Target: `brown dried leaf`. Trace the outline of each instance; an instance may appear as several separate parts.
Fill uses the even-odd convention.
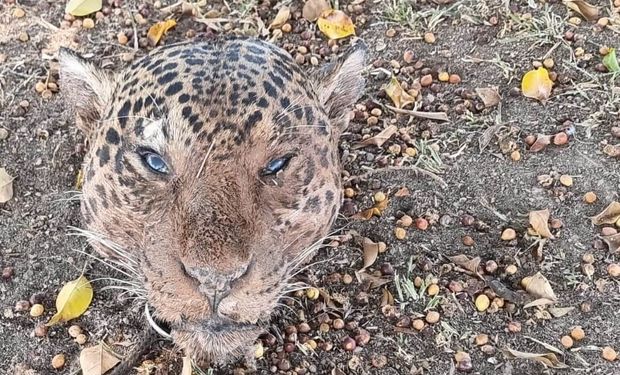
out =
[[[562,368],[568,368],[568,366],[560,361],[554,353],[543,353],[545,354],[523,352],[511,349],[507,347],[501,350],[507,359],[527,359],[536,361],[542,363],[546,367],[559,369]]]
[[[549,307],[548,310],[551,315],[556,318],[558,318],[566,315],[576,308],[574,307]]]
[[[449,257],[450,261],[463,268],[464,269],[473,273],[477,273],[478,267],[481,261],[480,257],[476,257],[470,260],[465,254],[460,254],[455,256]]]
[[[532,145],[529,150],[532,152],[538,152],[542,150],[548,145],[552,142],[551,141],[552,136],[549,135],[539,134],[538,133],[536,141]]]
[[[283,25],[287,22],[290,17],[291,14],[290,9],[288,6],[284,6],[279,9],[279,10],[274,19],[269,26],[269,29],[272,29],[277,28]]]
[[[512,302],[519,305],[523,304],[524,300],[523,294],[521,294],[506,287],[500,280],[487,278],[487,285],[492,288],[493,291],[500,297],[504,299]]]
[[[107,347],[102,344],[97,345],[92,347],[86,348],[81,351],[79,360],[81,369],[84,375],[102,375],[117,365],[120,361],[118,357],[110,351]]]
[[[352,149],[359,149],[370,145],[374,145],[380,147],[393,135],[397,132],[398,128],[396,125],[390,125],[379,133],[373,137],[368,138],[357,144],[352,146]]]
[[[414,97],[404,90],[402,88],[399,82],[393,75],[388,85],[384,88],[385,92],[392,101],[396,108],[400,109],[406,106],[415,102],[415,97]]]
[[[616,234],[602,237],[602,239],[608,246],[610,252],[615,253],[620,251],[620,233]]]
[[[383,293],[381,302],[380,306],[394,305],[394,298],[390,291],[386,288],[383,288]]]
[[[368,220],[372,218],[373,217],[374,209],[373,207],[370,207],[372,208],[366,209],[351,216],[352,219],[361,220]]]
[[[371,266],[376,260],[378,256],[379,250],[379,244],[374,242],[368,238],[363,238],[363,266],[360,272]]]
[[[583,0],[563,0],[563,2],[567,7],[583,16],[586,20],[590,21],[597,20],[599,16],[599,11],[597,7],[590,4]]]
[[[304,5],[302,11],[302,16],[309,21],[313,22],[317,20],[322,13],[330,8],[329,3],[325,0],[308,0]]]
[[[13,195],[13,182],[14,178],[7,173],[5,168],[0,168],[0,203],[5,203],[12,199]]]
[[[483,88],[476,88],[475,90],[477,94],[483,102],[486,108],[492,107],[496,105],[501,101],[501,97],[498,91],[498,87],[494,86],[493,87]]]
[[[544,306],[555,303],[556,302],[552,300],[547,298],[538,298],[524,305],[523,308],[527,308],[540,306]]]
[[[591,218],[593,225],[613,224],[617,222],[620,217],[620,202],[614,201],[608,205],[602,212],[595,216]]]
[[[382,277],[375,276],[367,273],[364,273],[356,272],[356,276],[359,282],[362,283],[368,283],[370,289],[371,288],[372,289],[386,284],[391,282],[393,280],[392,278]]]
[[[548,224],[550,213],[548,209],[543,210],[533,211],[529,212],[529,221],[532,228],[541,236],[545,238],[549,238],[553,239],[554,238],[553,234],[549,230]]]
[[[539,272],[532,276],[530,281],[526,287],[526,291],[531,295],[537,298],[542,298],[547,299],[553,301],[557,301],[557,298],[548,280],[543,274]]]
[[[406,187],[401,187],[394,195],[394,197],[405,197],[410,196],[410,192],[408,188]]]

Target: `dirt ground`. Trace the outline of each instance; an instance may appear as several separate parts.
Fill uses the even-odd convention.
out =
[[[345,0],[336,5],[350,16],[371,51],[365,95],[356,108],[355,119],[341,141],[346,187],[352,189],[343,207],[338,240],[321,250],[300,278],[323,292],[316,300],[302,292],[272,318],[263,356],[257,360],[258,373],[377,374],[550,374],[561,373],[620,374],[620,363],[603,359],[602,349],[609,346],[620,352],[620,279],[609,271],[620,259],[601,239],[602,228],[589,220],[620,197],[620,162],[604,149],[620,141],[620,90],[614,76],[601,67],[601,47],[620,47],[620,2],[591,0],[605,20],[587,22],[559,1],[441,0],[434,1],[378,0]],[[89,250],[84,240],[68,235],[70,226],[80,226],[79,202],[72,198],[83,153],[83,139],[55,87],[57,72],[54,56],[60,46],[70,46],[109,69],[116,69],[152,49],[143,40],[150,25],[168,17],[179,22],[162,40],[163,44],[230,33],[260,35],[284,47],[307,68],[322,64],[350,42],[350,38],[330,43],[314,24],[301,18],[302,1],[211,0],[197,5],[209,23],[187,14],[168,0],[104,0],[104,8],[95,18],[94,28],[84,29],[82,20],[64,19],[64,1],[4,0],[0,6],[0,136],[0,166],[15,178],[13,199],[0,206],[0,306],[0,374],[77,374],[80,349],[105,341],[118,353],[126,353],[138,340],[144,320],[140,304],[103,288],[112,282],[100,279],[118,274],[80,252]],[[55,312],[54,301],[61,286],[84,271],[94,284],[95,298],[87,313],[72,322],[87,332],[88,342],[79,346],[67,333],[68,324],[52,326],[43,337],[35,337],[34,330]],[[384,90],[391,76],[417,93],[416,109],[426,112],[446,112],[450,121],[436,121],[394,112]],[[182,354],[161,340],[138,365],[137,373],[180,374]],[[555,80],[551,97],[544,103],[521,95],[521,76],[545,60]],[[528,298],[520,281],[539,272],[546,276],[558,299],[554,305],[523,307]],[[549,209],[554,238],[541,242],[536,232],[528,234],[528,212]],[[386,249],[358,280],[356,274],[363,266],[363,238],[387,244]],[[529,151],[526,136],[569,134],[567,144],[546,146],[540,152]],[[350,217],[372,206],[378,191],[390,199],[381,215],[363,221]],[[265,30],[283,4],[291,7],[290,32]],[[536,360],[510,359],[506,350],[555,355],[555,370]],[[399,128],[382,146],[352,147],[391,125]],[[36,319],[15,307],[22,299],[44,304],[46,312]],[[482,260],[475,276],[449,257],[461,254]],[[496,87],[502,100],[486,105],[475,89]],[[559,340],[580,325],[586,336],[567,349]],[[401,241],[394,236],[403,214],[417,219]],[[245,373],[242,362],[204,371],[210,374]],[[482,294],[491,298],[492,305],[480,313],[473,302]],[[64,353],[67,364],[58,371],[51,367],[52,356]],[[439,322],[417,327],[430,311],[439,312]],[[459,83],[440,82],[441,72],[459,75]],[[515,240],[501,240],[505,228],[515,229]],[[590,205],[583,201],[586,192],[594,192],[598,199]],[[356,350],[346,351],[342,343],[357,340]],[[432,75],[430,87],[420,87],[422,77]],[[571,175],[574,184],[561,184],[560,175]],[[345,328],[337,330],[337,318],[345,321]],[[291,324],[300,332],[291,340]]]

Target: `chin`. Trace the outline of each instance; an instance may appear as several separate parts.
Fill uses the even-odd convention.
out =
[[[260,334],[264,332],[263,328],[257,325],[251,324],[212,324],[189,323],[179,327],[172,327],[171,334],[174,343],[184,350],[185,354],[193,359],[198,365],[219,364],[225,364],[235,360],[253,358],[254,347],[254,343]]]

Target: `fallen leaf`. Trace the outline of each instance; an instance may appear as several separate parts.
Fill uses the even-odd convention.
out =
[[[380,306],[394,305],[394,298],[390,291],[386,288],[383,288],[383,293],[381,302]]]
[[[483,88],[476,88],[475,90],[477,94],[481,99],[486,108],[492,107],[496,105],[500,102],[501,98],[498,91],[498,88],[494,86],[495,87]]]
[[[541,363],[546,367],[559,369],[562,368],[567,368],[568,366],[560,361],[554,353],[543,353],[545,354],[523,352],[515,350],[505,347],[502,351],[504,355],[508,359],[525,359],[534,360]]]
[[[576,308],[574,307],[549,307],[548,310],[551,315],[556,318],[558,318],[566,315]]]
[[[398,128],[396,125],[390,125],[379,133],[373,137],[368,138],[352,146],[352,149],[359,149],[370,145],[374,145],[380,147],[393,135],[397,132]]]
[[[477,273],[479,265],[481,261],[481,257],[476,257],[470,260],[465,254],[459,254],[459,255],[448,257],[450,261],[463,268],[464,269],[473,273]]]
[[[70,0],[67,4],[65,8],[65,12],[74,16],[85,16],[98,11],[102,8],[102,0]]]
[[[386,284],[391,282],[394,279],[392,278],[375,276],[368,273],[364,273],[356,272],[356,277],[360,283],[368,283],[369,288],[373,289],[374,288],[379,287]]]
[[[500,297],[504,299],[512,302],[519,305],[522,305],[524,301],[524,293],[519,293],[510,289],[504,285],[500,280],[487,278],[487,285],[491,287],[496,294]]]
[[[597,20],[599,16],[599,12],[598,8],[590,4],[583,0],[563,0],[563,2],[567,7],[583,16],[583,17],[589,21]]]
[[[364,238],[363,243],[363,266],[360,271],[364,270],[373,264],[376,260],[378,256],[379,250],[379,244],[374,242],[368,238]]]
[[[46,325],[50,326],[59,322],[64,322],[78,317],[86,311],[92,301],[93,293],[92,287],[89,281],[85,276],[81,275],[78,279],[69,282],[63,286],[56,300],[56,306],[57,312],[49,321]]]
[[[538,298],[528,303],[523,306],[524,310],[526,308],[544,306],[552,304],[556,303],[554,302],[556,301],[546,298]]]
[[[591,218],[593,225],[613,224],[617,222],[620,217],[620,202],[614,201],[608,205],[602,212],[595,216]]]
[[[608,246],[609,250],[611,253],[615,253],[620,251],[620,233],[616,234],[602,237],[602,239]]]
[[[536,140],[529,149],[529,151],[534,152],[538,152],[542,150],[548,145],[551,143],[551,137],[550,135],[538,134]]]
[[[616,54],[616,50],[615,48],[611,48],[607,54],[603,57],[602,62],[609,72],[620,72],[620,67]]]
[[[392,101],[397,108],[401,109],[407,105],[415,102],[415,98],[403,89],[396,77],[393,76],[388,84],[384,89],[385,92]]]
[[[619,157],[620,155],[620,145],[612,145],[608,144],[603,148],[603,152],[607,155],[611,157]]]
[[[553,84],[553,83],[549,77],[548,71],[543,67],[539,67],[538,69],[529,71],[522,77],[521,89],[524,96],[545,102],[550,96]]]
[[[325,0],[309,0],[305,2],[302,11],[302,16],[309,21],[313,22],[317,20],[322,13],[330,9],[329,3]]]
[[[174,19],[170,19],[165,21],[160,21],[150,27],[147,33],[147,39],[150,46],[156,46],[159,42],[161,38],[165,33],[176,25],[176,21]]]
[[[553,239],[554,238],[553,234],[549,230],[548,224],[550,213],[548,209],[544,209],[546,210],[532,211],[529,214],[529,222],[531,226],[536,232],[536,233],[545,238],[549,238]]]
[[[283,25],[287,22],[290,17],[291,11],[290,13],[290,9],[288,6],[284,6],[279,9],[279,10],[274,19],[269,26],[269,29],[272,29],[277,28]]]
[[[83,349],[80,354],[79,360],[81,369],[83,375],[102,375],[117,365],[120,361],[117,355],[113,354],[107,347],[100,343],[95,346]]]
[[[543,274],[539,272],[532,276],[526,287],[526,291],[531,295],[537,298],[542,298],[547,299],[553,301],[557,301],[557,298],[548,280]]]
[[[375,209],[372,206],[371,208],[361,211],[351,216],[352,219],[361,220],[368,220],[372,218]]]
[[[323,12],[317,20],[317,24],[320,30],[324,34],[330,39],[340,39],[351,35],[355,35],[355,27],[350,17],[340,10],[328,9]]]
[[[410,196],[410,192],[408,188],[407,187],[403,187],[394,193],[394,197],[405,197]]]
[[[5,203],[12,199],[13,195],[13,182],[14,178],[7,173],[5,168],[0,168],[0,203]]]

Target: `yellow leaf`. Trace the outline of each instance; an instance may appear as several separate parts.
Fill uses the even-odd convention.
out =
[[[286,6],[282,6],[279,10],[276,16],[269,26],[269,29],[272,29],[277,28],[283,25],[287,22],[290,17],[291,11],[290,13],[290,8]]]
[[[13,178],[7,173],[5,168],[0,168],[0,203],[5,203],[9,201],[13,196]]]
[[[539,67],[538,69],[527,72],[523,77],[521,87],[522,92],[524,96],[542,101],[547,100],[550,96],[553,83],[549,77],[548,71],[543,67]]]
[[[415,102],[415,98],[404,90],[402,88],[396,77],[393,76],[388,85],[384,88],[385,92],[392,101],[397,108],[401,109],[407,105]]]
[[[56,300],[56,306],[57,312],[46,325],[49,326],[53,325],[59,322],[64,322],[78,317],[86,311],[92,301],[93,293],[92,287],[89,281],[85,276],[81,275],[78,279],[69,282],[63,286]]]
[[[100,10],[102,7],[102,0],[71,0],[66,4],[65,12],[74,16],[85,16]]]
[[[546,210],[532,211],[529,214],[529,220],[530,224],[537,234],[545,238],[554,238],[553,234],[549,231],[548,222],[550,214],[549,209],[544,209]]]
[[[350,17],[340,10],[328,9],[321,14],[317,21],[317,24],[320,30],[330,39],[340,39],[351,35],[355,35],[355,27]]]
[[[97,345],[89,348],[86,348],[81,351],[79,360],[81,369],[83,375],[102,375],[117,365],[120,361],[116,355],[112,353],[102,344]]]
[[[156,46],[160,40],[163,35],[169,30],[176,25],[176,21],[173,19],[168,19],[170,20],[162,21],[158,22],[150,27],[147,34],[147,40],[151,46]]]

